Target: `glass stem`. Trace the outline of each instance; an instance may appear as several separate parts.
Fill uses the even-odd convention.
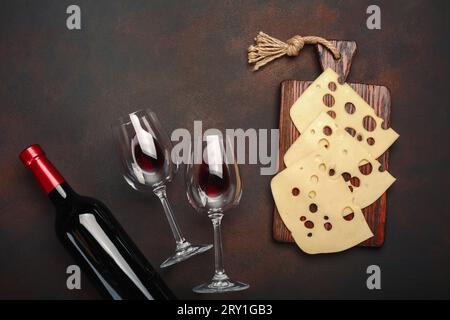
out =
[[[177,249],[181,249],[186,242],[185,238],[183,236],[174,216],[171,206],[167,197],[166,190],[166,186],[162,186],[155,189],[154,192],[160,200],[174,237],[175,241],[176,241]]]
[[[224,213],[218,212],[219,213],[214,213],[208,214],[213,224],[214,232],[214,238],[215,260],[215,272],[213,280],[224,280],[229,278],[225,273],[223,262],[223,252],[221,232],[221,221]]]

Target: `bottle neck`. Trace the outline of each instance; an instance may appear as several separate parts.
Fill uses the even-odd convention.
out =
[[[64,178],[47,158],[42,148],[38,144],[34,144],[23,150],[19,156],[20,159],[23,163],[31,172],[40,185],[42,190],[46,193],[52,202],[58,207],[65,207],[70,204],[75,193],[66,182]]]
[[[36,158],[30,163],[29,167],[42,189],[47,195],[51,202],[59,209],[66,208],[71,205],[73,196],[75,193],[59,172],[45,156]]]
[[[53,190],[48,193],[48,197],[53,204],[59,209],[66,208],[70,207],[73,203],[73,198],[76,194],[67,182],[63,182],[55,187]]]

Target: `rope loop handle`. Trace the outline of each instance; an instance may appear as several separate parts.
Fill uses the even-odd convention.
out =
[[[254,64],[253,72],[258,70],[258,69],[272,61],[285,55],[290,56],[298,56],[305,44],[320,44],[327,48],[333,55],[335,59],[339,59],[341,55],[337,48],[329,41],[323,38],[315,36],[303,36],[297,35],[289,39],[285,43],[260,31],[254,40],[255,40],[255,45],[251,45],[248,49],[248,64]]]

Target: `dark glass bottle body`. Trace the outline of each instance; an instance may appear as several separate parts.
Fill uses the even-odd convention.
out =
[[[120,300],[126,299],[163,300],[175,299],[175,297],[114,217],[106,206],[98,200],[80,195],[74,191],[46,158],[39,146],[34,145],[23,152],[20,159],[29,167],[56,208],[56,218],[55,227],[58,238],[73,257],[82,270],[83,274],[87,274],[105,298]],[[35,148],[29,151],[31,157],[24,153],[31,148]],[[35,156],[36,150],[39,155]]]
[[[84,272],[88,272],[91,279],[95,281],[105,297],[115,299],[174,299],[173,295],[143,255],[128,236],[105,205],[95,199],[77,195],[65,181],[48,194],[50,199],[54,204],[57,212],[55,227],[58,238],[77,261]]]

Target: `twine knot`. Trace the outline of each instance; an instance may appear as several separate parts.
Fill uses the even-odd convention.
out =
[[[305,43],[302,37],[298,35],[295,36],[291,38],[286,41],[287,45],[286,54],[289,56],[298,56],[299,53],[302,48],[304,47]]]
[[[285,55],[290,56],[298,56],[305,44],[321,44],[331,51],[335,59],[340,59],[340,54],[337,48],[329,41],[323,38],[315,36],[306,36],[304,37],[297,35],[284,42],[270,36],[262,32],[259,32],[255,39],[255,45],[251,45],[248,49],[248,63],[250,64],[254,63],[254,71],[258,70],[259,68],[276,59]]]

